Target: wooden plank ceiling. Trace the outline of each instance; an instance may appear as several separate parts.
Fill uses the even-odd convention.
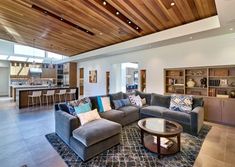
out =
[[[212,16],[217,14],[214,0],[105,0],[107,1],[99,0],[1,0],[0,5],[0,38],[11,41],[39,48],[61,54],[70,56],[128,40],[167,29]]]

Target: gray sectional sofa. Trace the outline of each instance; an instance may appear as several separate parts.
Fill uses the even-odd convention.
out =
[[[179,123],[183,126],[184,131],[194,135],[197,135],[201,128],[203,124],[204,117],[203,100],[202,98],[193,98],[193,111],[189,113],[185,113],[176,111],[172,111],[168,109],[170,104],[170,96],[165,96],[157,94],[143,93],[136,90],[135,94],[141,97],[146,99],[147,104],[141,107],[139,107],[132,105],[122,107],[115,111],[112,101],[115,100],[127,98],[127,94],[121,92],[113,94],[110,94],[111,105],[112,109],[110,111],[99,113],[102,119],[97,120],[93,121],[81,126],[78,118],[70,114],[64,103],[55,105],[55,130],[58,136],[67,144],[78,154],[81,159],[85,161],[102,152],[120,143],[120,139],[121,127],[136,121],[143,118],[149,117],[153,117],[164,118],[170,120],[175,121]],[[97,100],[97,96],[89,97],[92,105],[92,109],[98,108]]]

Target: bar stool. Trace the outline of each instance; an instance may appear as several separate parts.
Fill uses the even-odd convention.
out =
[[[58,96],[59,100],[60,103],[61,101],[61,97],[64,97],[64,101],[66,101],[66,89],[62,89],[57,93],[55,94]]]
[[[37,106],[37,99],[39,99],[40,107],[41,105],[41,99],[42,91],[33,91],[32,94],[28,95],[28,108],[30,105],[30,100],[31,98],[31,103],[33,107],[36,103]],[[34,100],[35,98],[35,102]]]
[[[66,101],[67,99],[68,94],[70,98],[70,101],[75,100],[76,100],[76,89],[70,89],[70,91],[68,92],[66,92]]]
[[[46,94],[43,94],[43,101],[45,98],[48,106],[49,100],[52,100],[53,104],[55,101],[54,97],[55,93],[55,90],[47,90]]]

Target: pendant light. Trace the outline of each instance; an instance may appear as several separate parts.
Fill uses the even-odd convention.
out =
[[[34,68],[36,67],[35,56],[35,39],[33,39],[33,60],[32,64]]]

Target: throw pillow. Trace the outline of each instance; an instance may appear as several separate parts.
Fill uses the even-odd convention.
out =
[[[84,103],[86,104],[81,104],[77,106],[74,107],[74,109],[76,113],[77,114],[86,112],[91,111],[91,108],[89,103]]]
[[[101,119],[100,115],[98,114],[97,109],[94,109],[94,110],[83,113],[81,113],[77,114],[78,119],[79,118],[81,125],[83,125],[87,123],[97,119]]]
[[[129,95],[128,97],[131,103],[131,104],[136,105],[136,96],[134,95]]]
[[[184,112],[188,112],[192,111],[192,106],[193,98],[192,96],[176,95],[171,95],[170,107],[168,108],[171,110]]]
[[[113,100],[114,108],[117,109],[121,108],[121,107],[130,105],[131,104],[129,99],[121,99],[119,100]]]
[[[110,98],[108,97],[104,97],[98,96],[97,99],[98,104],[99,112],[103,112],[111,110]]]
[[[60,110],[64,111],[72,115],[75,115],[75,112],[74,107],[66,103],[61,103],[58,105]]]
[[[135,105],[141,107],[143,106],[142,100],[140,96],[139,95],[135,96],[136,95],[131,95],[130,94],[129,99],[132,105]]]
[[[144,99],[141,99],[142,103],[143,106],[147,104],[146,98],[142,98]]]
[[[135,103],[137,106],[142,107],[143,106],[141,97],[138,95],[139,96],[135,96]]]

